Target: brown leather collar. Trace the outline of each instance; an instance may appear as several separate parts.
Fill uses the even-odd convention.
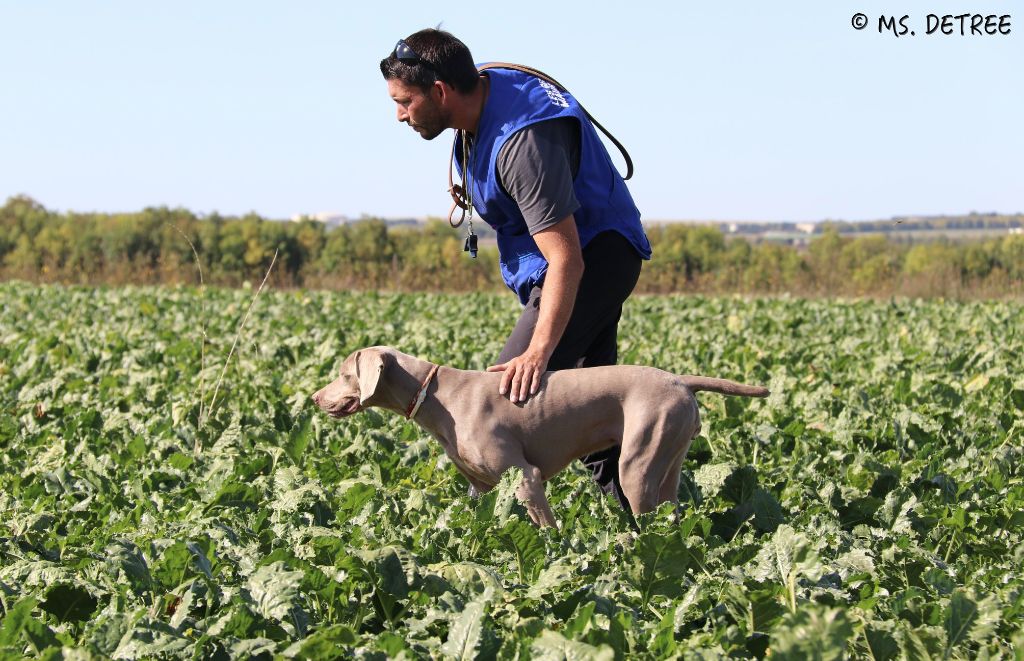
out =
[[[415,416],[426,397],[427,391],[431,381],[438,370],[439,365],[433,364],[428,374],[422,383],[421,386],[407,408],[405,415],[406,419],[411,419]]]

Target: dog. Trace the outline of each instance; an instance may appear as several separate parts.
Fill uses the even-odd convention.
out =
[[[312,396],[313,401],[329,415],[338,419],[370,407],[386,408],[412,418],[440,442],[450,460],[481,494],[493,488],[507,469],[518,466],[524,475],[516,494],[536,525],[558,526],[544,492],[544,482],[580,457],[618,445],[620,484],[634,515],[653,511],[663,502],[676,502],[682,462],[701,425],[695,392],[704,391],[751,397],[767,397],[767,388],[700,376],[678,375],[650,367],[620,365],[573,369],[544,373],[539,391],[525,401],[515,402],[497,392],[502,373],[460,370],[434,364],[380,345],[355,351],[344,360],[337,378]]]

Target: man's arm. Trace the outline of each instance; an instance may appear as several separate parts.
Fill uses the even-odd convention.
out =
[[[541,377],[570,319],[578,287],[584,268],[581,248],[574,217],[570,214],[559,222],[533,235],[535,242],[548,263],[540,305],[537,324],[528,347],[524,353],[504,363],[490,367],[488,371],[504,371],[498,392],[503,395],[508,393],[512,402],[524,400],[538,391]]]
[[[581,140],[579,122],[574,118],[559,118],[536,123],[520,130],[508,139],[498,155],[497,167],[500,185],[515,200],[540,251],[548,263],[537,321],[530,344],[524,353],[502,364],[491,367],[489,371],[505,371],[498,390],[504,395],[508,393],[512,401],[521,401],[536,392],[542,375],[569,321],[583,269],[582,252],[573,213],[581,206],[575,196],[573,181],[578,171]]]

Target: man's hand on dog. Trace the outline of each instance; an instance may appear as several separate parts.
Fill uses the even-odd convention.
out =
[[[539,388],[541,379],[546,370],[550,355],[546,352],[528,347],[526,352],[504,363],[498,364],[487,368],[487,372],[504,372],[499,385],[499,394],[504,396],[507,392],[512,403],[526,400],[531,395],[536,394]]]

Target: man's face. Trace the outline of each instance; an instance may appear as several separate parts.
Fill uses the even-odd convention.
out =
[[[432,140],[445,130],[448,126],[449,113],[444,108],[442,102],[442,93],[437,82],[427,92],[414,85],[407,85],[396,79],[387,80],[389,94],[396,104],[398,121],[406,123],[426,140]]]

